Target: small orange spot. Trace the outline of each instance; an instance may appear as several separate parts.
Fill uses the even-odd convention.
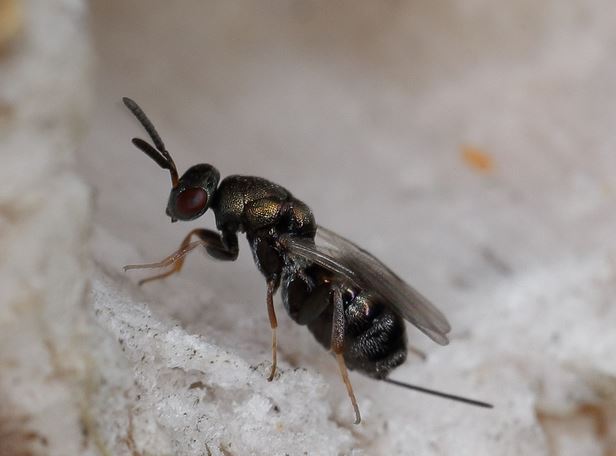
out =
[[[0,52],[4,51],[10,43],[13,38],[18,34],[23,25],[23,2],[20,0],[0,0]]]
[[[494,164],[492,157],[485,152],[477,148],[470,146],[463,146],[461,150],[462,154],[462,157],[467,164],[474,169],[480,172],[487,173],[493,170]]]

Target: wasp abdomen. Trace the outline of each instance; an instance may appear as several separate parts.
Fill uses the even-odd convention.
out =
[[[405,325],[403,319],[377,298],[362,290],[358,290],[351,287],[344,287],[343,298],[345,325],[345,334],[343,355],[348,368],[379,379],[387,376],[390,371],[404,362],[407,354]],[[319,266],[310,266],[289,271],[283,276],[282,297],[286,309],[293,320],[300,324],[306,325],[320,344],[329,350],[331,346],[333,311],[333,289],[342,285],[332,276]]]
[[[386,377],[390,371],[404,362],[407,354],[405,325],[403,319],[388,307],[368,294],[361,292],[353,300],[345,310],[345,315],[347,326],[345,341],[345,362],[349,368],[361,371],[369,375],[380,379]]]

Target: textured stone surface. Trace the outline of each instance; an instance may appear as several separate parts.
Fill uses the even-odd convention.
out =
[[[89,98],[88,72],[90,57],[87,38],[83,26],[85,17],[82,2],[54,0],[24,2],[22,33],[14,38],[10,51],[0,56],[0,148],[2,160],[0,171],[0,450],[1,456],[38,454],[53,455],[84,454],[89,446],[82,434],[83,416],[87,370],[82,346],[87,337],[85,302],[87,278],[86,242],[91,224],[91,192],[70,168],[78,138],[83,136],[86,110]]]

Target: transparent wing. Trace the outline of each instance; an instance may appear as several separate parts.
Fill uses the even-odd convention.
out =
[[[343,237],[319,225],[316,238],[318,243],[287,236],[284,241],[290,253],[315,263],[338,274],[348,281],[363,289],[376,293],[395,309],[406,319],[436,342],[442,345],[448,344],[447,334],[451,328],[445,316],[426,298],[410,286],[375,257],[360,247]]]

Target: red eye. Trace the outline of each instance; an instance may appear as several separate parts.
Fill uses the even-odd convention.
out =
[[[176,208],[180,216],[190,217],[202,211],[205,207],[208,200],[208,196],[206,192],[203,188],[193,187],[185,190],[179,194],[176,200]]]

